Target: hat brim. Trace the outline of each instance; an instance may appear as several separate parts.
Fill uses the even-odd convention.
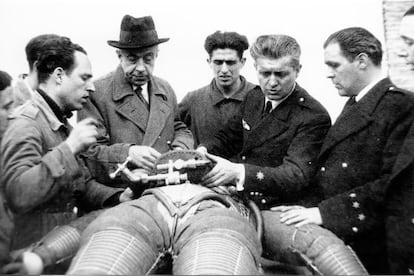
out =
[[[111,46],[120,49],[137,49],[146,48],[160,44],[165,42],[169,40],[169,38],[161,38],[156,42],[148,44],[133,45],[129,44],[123,44],[118,42],[120,41],[108,40],[107,43]]]

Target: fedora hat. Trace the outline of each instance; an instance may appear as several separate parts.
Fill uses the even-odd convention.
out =
[[[112,40],[108,40],[107,43],[111,46],[121,49],[135,49],[144,48],[156,45],[165,42],[169,40],[169,38],[158,38],[158,37],[153,20],[151,16],[147,16],[138,18],[135,18],[129,15],[125,15],[122,20],[121,24],[120,37],[119,41]]]

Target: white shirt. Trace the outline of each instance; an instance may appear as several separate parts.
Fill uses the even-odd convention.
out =
[[[141,92],[141,93],[143,97],[147,102],[148,104],[149,102],[149,98],[148,87],[148,83],[145,83],[145,84],[141,86],[142,91]],[[135,90],[137,87],[138,86],[133,86],[133,90]]]
[[[296,82],[293,87],[292,88],[292,89],[287,96],[280,100],[271,100],[266,97],[265,98],[265,105],[263,106],[266,106],[267,102],[271,101],[270,102],[272,103],[272,107],[271,111],[272,111],[286,99],[291,95],[294,90],[296,86]]]

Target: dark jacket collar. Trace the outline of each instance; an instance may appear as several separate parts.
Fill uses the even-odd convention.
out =
[[[346,113],[340,114],[336,121],[328,132],[320,153],[320,157],[333,147],[338,143],[351,135],[360,131],[373,121],[372,115],[375,111],[382,98],[389,89],[393,85],[389,79],[390,78],[385,78],[380,81],[362,98],[355,104],[350,107]]]

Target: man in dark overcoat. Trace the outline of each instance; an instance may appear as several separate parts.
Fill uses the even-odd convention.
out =
[[[314,243],[320,232],[328,230],[353,248],[369,272],[377,274],[389,273],[386,256],[384,220],[384,205],[386,201],[387,185],[393,167],[412,119],[411,113],[414,101],[413,95],[394,86],[389,79],[383,77],[381,67],[382,51],[380,42],[367,30],[355,27],[341,30],[331,35],[324,44],[325,63],[328,68],[328,76],[338,90],[339,95],[349,97],[344,109],[327,134],[318,159],[318,170],[307,196],[298,203],[302,206],[281,206],[272,209],[281,213],[280,221],[283,225],[268,230],[273,232],[269,237],[274,253],[284,256],[289,250],[290,243],[276,237],[282,237],[288,233],[295,234],[303,232],[303,237],[295,236],[299,243],[304,240]]]
[[[414,124],[410,129],[398,156],[390,179],[390,186],[387,194],[386,217],[387,251],[391,273],[396,274],[414,274]],[[401,22],[400,30],[400,34],[405,46],[399,54],[404,58],[411,70],[414,70],[414,7],[410,7],[405,13]]]
[[[98,122],[98,143],[91,146],[87,154],[88,165],[98,180],[118,186],[125,186],[126,182],[118,177],[113,181],[107,176],[117,168],[117,163],[123,163],[129,155],[133,168],[143,168],[150,172],[157,157],[173,148],[189,149],[194,147],[191,133],[184,124],[178,119],[177,102],[175,93],[169,83],[157,77],[152,74],[158,53],[158,44],[166,42],[169,38],[158,38],[152,17],[148,16],[139,18],[125,15],[121,23],[120,41],[109,40],[108,44],[116,48],[120,63],[116,70],[99,79],[95,83],[95,92],[91,96],[84,109],[79,112],[78,116],[79,120],[89,117],[95,118]]]

